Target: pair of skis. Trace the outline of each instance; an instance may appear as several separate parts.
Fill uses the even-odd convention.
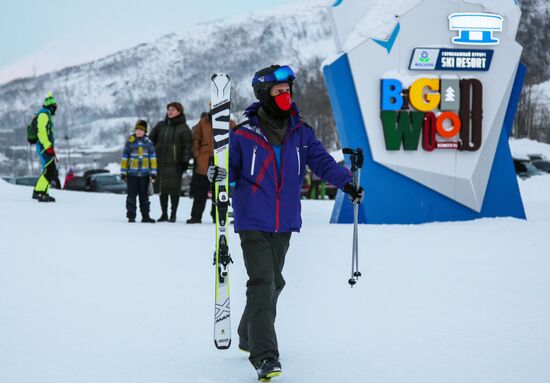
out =
[[[214,327],[214,344],[219,349],[228,349],[231,344],[230,299],[230,290],[228,266],[232,261],[229,253],[228,238],[229,186],[228,176],[222,182],[214,182],[214,192],[213,201],[216,213],[216,247],[214,255],[215,275],[215,304]],[[225,169],[228,174],[229,162],[229,133],[230,111],[230,94],[231,86],[230,77],[223,73],[213,74],[211,81],[211,108],[214,153],[214,165]]]

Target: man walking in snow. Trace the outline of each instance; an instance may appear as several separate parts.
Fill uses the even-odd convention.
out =
[[[55,131],[53,118],[57,109],[57,102],[50,91],[45,99],[43,105],[42,109],[38,112],[36,120],[38,141],[36,143],[36,149],[42,165],[42,172],[34,188],[32,198],[36,199],[40,202],[55,202],[55,199],[49,195],[49,189],[52,182],[59,183],[58,169],[56,165],[57,159],[54,148],[55,136],[54,138]],[[61,187],[58,183],[57,188]]]
[[[252,82],[257,101],[244,112],[248,120],[234,128],[231,132],[229,162],[229,179],[235,186],[233,196],[234,226],[240,237],[245,266],[248,274],[246,306],[238,328],[240,349],[250,352],[249,360],[256,370],[259,380],[266,381],[282,373],[275,327],[276,307],[278,298],[285,285],[282,272],[292,232],[299,232],[302,223],[300,194],[307,164],[315,173],[348,194],[354,204],[361,203],[364,195],[363,188],[356,191],[350,171],[338,165],[316,137],[313,128],[303,121],[296,104],[292,102],[292,91],[295,75],[290,67],[274,65],[257,71]],[[211,166],[208,170],[209,179],[219,182],[225,178],[227,172],[222,168]]]

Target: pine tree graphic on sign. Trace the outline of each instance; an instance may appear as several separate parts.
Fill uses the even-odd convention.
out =
[[[456,98],[455,91],[452,87],[448,87],[445,92],[445,101],[448,102],[455,102]]]

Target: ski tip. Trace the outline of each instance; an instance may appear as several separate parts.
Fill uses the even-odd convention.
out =
[[[227,80],[231,80],[230,76],[228,74],[221,72],[219,73],[214,73],[211,78],[212,81],[214,81],[214,79],[218,78],[216,77],[222,76],[227,78]]]

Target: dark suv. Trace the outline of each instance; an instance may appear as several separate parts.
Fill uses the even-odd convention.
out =
[[[543,159],[537,159],[539,160],[535,160],[531,161],[531,164],[539,170],[546,173],[550,173],[550,161]]]
[[[535,167],[529,160],[525,159],[514,159],[514,164],[516,175],[523,179],[525,179],[537,175],[545,174]]]
[[[99,174],[94,174],[86,178],[86,184],[89,191],[106,193],[125,194],[127,193],[127,186],[125,182],[121,179],[120,175],[116,174],[104,173],[97,173]]]

